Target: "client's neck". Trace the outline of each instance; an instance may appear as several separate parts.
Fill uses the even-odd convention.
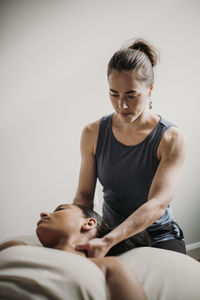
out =
[[[84,237],[78,238],[80,239],[76,239],[70,238],[72,239],[66,238],[60,239],[58,243],[52,248],[57,249],[64,251],[69,252],[71,252],[83,256],[87,257],[87,251],[85,250],[76,250],[75,247],[78,244],[80,244],[88,242],[88,238]]]

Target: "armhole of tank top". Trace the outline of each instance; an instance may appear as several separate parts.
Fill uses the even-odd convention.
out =
[[[99,124],[99,128],[98,133],[96,149],[95,154],[94,153],[95,158],[98,158],[100,149],[99,146],[100,148],[100,139],[101,141],[103,123],[105,116],[103,116],[100,120]]]
[[[173,127],[177,127],[177,126],[173,124],[169,124],[169,125],[166,126],[167,125],[163,125],[166,127],[163,128],[161,133],[156,142],[154,146],[154,156],[159,164],[160,160],[157,155],[157,152],[159,145],[164,133],[170,128]]]

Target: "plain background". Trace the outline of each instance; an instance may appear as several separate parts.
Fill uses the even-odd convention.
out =
[[[132,38],[142,37],[152,43],[159,50],[161,59],[155,71],[155,82],[152,97],[154,113],[159,114],[179,127],[186,135],[188,142],[188,151],[179,186],[172,202],[175,218],[184,231],[186,244],[200,242],[200,207],[199,156],[200,150],[199,131],[200,43],[200,20],[199,16],[200,4],[199,0],[144,1],[140,0],[106,1],[85,0],[57,1],[8,1],[0,3],[0,98],[1,102],[0,117],[1,144],[0,149],[0,239],[8,238],[18,235],[33,234],[41,211],[51,211],[59,204],[72,202],[77,189],[80,164],[80,136],[84,126],[113,111],[108,95],[108,85],[106,75],[107,64],[113,53],[119,49],[124,42]],[[98,183],[94,206],[100,211],[102,198],[101,187]]]

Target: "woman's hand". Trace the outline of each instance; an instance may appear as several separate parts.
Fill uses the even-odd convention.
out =
[[[103,239],[99,238],[94,238],[96,239],[92,239],[85,243],[75,245],[75,250],[83,250],[87,251],[87,256],[90,257],[96,258],[97,257],[104,257],[109,250],[110,248],[109,246]]]

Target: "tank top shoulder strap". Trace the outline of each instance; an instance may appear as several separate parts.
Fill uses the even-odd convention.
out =
[[[167,129],[170,127],[174,126],[176,127],[178,126],[168,121],[162,117],[163,116],[158,115],[160,118],[160,123]]]
[[[158,115],[160,118],[160,120],[158,126],[156,128],[152,137],[154,146],[154,153],[156,158],[158,159],[157,154],[157,149],[163,135],[166,131],[168,129],[172,127],[172,126],[176,127],[178,126],[174,124],[163,118],[162,116]]]
[[[107,114],[103,116],[100,120],[98,136],[96,150],[95,156],[98,157],[101,146],[105,141],[105,137],[108,135],[109,131],[109,123],[112,117],[113,113],[109,114]]]

